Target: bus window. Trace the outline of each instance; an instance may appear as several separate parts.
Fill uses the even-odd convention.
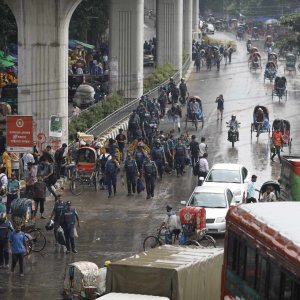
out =
[[[292,285],[293,281],[291,277],[284,273],[282,273],[281,276],[281,289],[280,293],[281,295],[280,299],[285,300],[292,300]]]
[[[246,281],[248,286],[252,288],[256,287],[255,286],[256,264],[256,250],[254,247],[250,247],[248,244],[246,252],[246,260],[245,277],[245,281]]]
[[[270,300],[281,300],[280,297],[280,270],[277,264],[271,261],[270,260],[269,267],[269,274],[268,291],[268,295],[267,299]]]
[[[239,243],[238,252],[238,270],[237,275],[242,279],[246,278],[245,277],[245,269],[246,251],[246,245],[244,241],[242,239]]]
[[[299,282],[295,282],[294,284],[293,291],[293,298],[291,299],[296,300],[300,299],[300,284]]]
[[[266,258],[262,256],[262,253],[258,252],[257,259],[257,266],[256,285],[256,289],[259,295],[265,297],[266,278],[267,274],[267,262]]]
[[[229,231],[228,234],[227,261],[227,268],[232,271],[235,272],[237,271],[237,259],[238,241],[236,235],[231,231]]]

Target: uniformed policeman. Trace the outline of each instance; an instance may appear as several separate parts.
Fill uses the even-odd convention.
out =
[[[143,163],[146,157],[146,153],[144,149],[144,144],[143,142],[139,142],[137,145],[137,147],[134,154],[134,158],[136,162],[138,169],[138,170],[141,174],[142,170]]]
[[[154,161],[151,160],[151,156],[149,155],[148,154],[143,164],[143,175],[145,179],[147,195],[147,199],[151,198],[149,197],[154,197],[155,181],[156,178],[159,178],[158,173],[157,167]]]
[[[151,156],[157,167],[158,173],[160,178],[162,179],[164,164],[165,166],[165,156],[164,151],[159,140],[157,140],[154,147],[153,148],[151,152]]]
[[[53,220],[54,222],[54,234],[56,242],[57,245],[56,235],[57,231],[57,230],[60,225],[62,225],[63,219],[62,219],[64,208],[65,210],[65,204],[62,199],[62,195],[57,195],[57,200],[54,205],[50,218],[50,220]]]
[[[129,153],[127,154],[127,158],[125,161],[124,166],[124,170],[126,174],[127,184],[128,192],[128,196],[130,196],[136,192],[136,177],[139,176],[139,173],[136,161],[132,158],[131,153]]]
[[[105,180],[108,187],[108,193],[109,193],[108,197],[109,199],[112,195],[112,186],[114,190],[114,194],[116,194],[117,177],[117,173],[120,168],[120,166],[116,158],[116,155],[112,155],[112,156],[111,160],[108,160],[105,167]]]
[[[178,144],[175,148],[175,163],[177,174],[178,177],[180,175],[183,176],[184,167],[185,167],[186,152],[186,148],[181,139],[179,139]]]
[[[7,269],[9,268],[9,248],[8,243],[9,237],[9,233],[13,231],[13,228],[11,222],[6,218],[6,214],[7,213],[4,212],[0,213],[0,267]],[[5,207],[3,204],[3,209],[4,211]],[[1,201],[0,199],[0,203],[2,204]]]
[[[63,212],[63,228],[65,236],[67,249],[66,253],[70,253],[70,249],[71,249],[73,253],[77,253],[77,251],[75,247],[74,234],[75,223],[77,219],[78,228],[79,226],[80,228],[79,218],[77,212],[74,208],[71,208],[71,202],[67,200],[66,204],[65,209]]]

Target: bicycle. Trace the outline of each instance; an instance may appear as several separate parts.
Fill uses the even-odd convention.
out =
[[[190,233],[186,233],[187,236],[193,237],[192,239],[188,239],[184,244],[185,245],[190,245],[201,246],[205,248],[216,248],[216,242],[214,238],[206,233],[206,229],[204,229],[196,232],[191,234]],[[183,233],[185,230],[186,229],[183,229]]]
[[[145,238],[143,242],[143,247],[144,251],[155,248],[159,246],[161,246],[165,244],[165,233],[161,233],[163,229],[168,230],[167,228],[163,227],[157,230],[157,235],[150,235]],[[178,240],[179,233],[182,232],[178,229],[174,229],[176,230],[173,230],[172,239],[171,245],[175,243],[176,239]],[[174,234],[174,238],[173,236]]]
[[[28,250],[27,256],[28,255],[32,252],[31,251],[35,252],[39,252],[41,251],[45,248],[47,241],[45,236],[42,232],[40,228],[35,228],[31,226],[31,227],[24,228],[25,236],[26,242]]]

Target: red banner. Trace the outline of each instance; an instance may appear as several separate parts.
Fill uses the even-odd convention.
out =
[[[21,152],[32,151],[33,143],[33,123],[32,116],[28,116],[8,115],[6,121],[7,119],[7,134],[6,141],[7,151],[14,152]]]

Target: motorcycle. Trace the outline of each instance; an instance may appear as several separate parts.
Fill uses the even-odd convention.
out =
[[[229,125],[229,122],[226,122],[227,126],[228,128],[229,126],[228,137],[228,141],[232,143],[232,147],[234,147],[235,142],[239,141],[238,140],[238,128]],[[239,122],[238,125],[240,124]]]

